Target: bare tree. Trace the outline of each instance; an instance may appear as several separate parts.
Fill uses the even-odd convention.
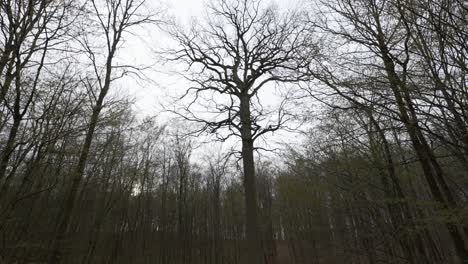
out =
[[[126,75],[132,67],[117,65],[114,63],[118,50],[124,40],[124,35],[129,33],[129,30],[133,27],[154,21],[151,15],[144,15],[141,10],[145,2],[144,0],[110,0],[102,1],[95,0],[89,2],[91,11],[90,15],[96,22],[98,32],[94,32],[93,36],[104,37],[104,50],[103,61],[98,60],[102,55],[99,50],[95,48],[87,37],[77,39],[82,46],[86,55],[90,61],[94,77],[95,83],[87,79],[85,81],[91,94],[95,100],[88,126],[76,169],[73,170],[72,183],[63,207],[55,238],[52,243],[52,251],[50,259],[50,263],[59,263],[63,260],[61,258],[66,246],[67,232],[78,192],[83,176],[99,117],[104,105],[104,100],[110,89],[113,81]],[[97,93],[94,92],[97,86]]]
[[[16,141],[20,125],[37,98],[38,88],[41,84],[43,73],[47,63],[53,64],[50,60],[50,53],[59,45],[69,37],[66,32],[70,28],[70,24],[76,16],[74,6],[68,1],[32,1],[28,2],[16,1],[1,1],[0,6],[0,32],[0,106],[5,107],[8,113],[0,113],[0,124],[4,125],[10,121],[7,139],[0,153],[0,181],[6,180],[7,167],[11,156],[17,146]]]
[[[436,59],[435,54],[441,55],[451,50],[443,48],[443,43],[437,48],[430,47],[424,40],[426,34],[437,37],[443,33],[438,29],[421,19],[415,10],[419,10],[433,22],[435,9],[442,16],[438,18],[441,26],[457,28],[460,20],[443,19],[444,15],[452,17],[465,8],[455,1],[441,5],[431,2],[422,9],[417,9],[415,3],[398,1],[358,1],[340,0],[332,3],[322,2],[323,14],[315,25],[330,37],[331,47],[327,56],[327,63],[322,64],[314,75],[327,86],[356,106],[396,119],[405,129],[423,171],[423,175],[435,201],[456,215],[462,215],[464,210],[460,210],[459,193],[443,166],[436,149],[431,143],[434,138],[441,138],[446,144],[455,148],[455,155],[464,165],[463,145],[466,128],[463,124],[463,110],[458,106],[466,95],[458,85],[447,85],[460,82],[459,72],[464,70],[457,63],[447,62],[447,57]],[[466,225],[461,221],[452,222],[448,221],[446,225],[457,253],[461,260],[468,259],[468,251],[463,237],[466,232]],[[439,136],[430,131],[441,128],[450,136]],[[453,41],[456,50],[465,50],[464,44],[457,44]],[[453,73],[443,74],[443,67],[453,69]],[[456,30],[455,36],[462,35],[464,31]],[[439,75],[445,75],[446,80],[442,82]],[[445,121],[432,123],[429,119]],[[448,12],[450,6],[454,8],[454,12]],[[460,54],[454,56],[460,58]]]
[[[187,120],[201,123],[202,127],[198,132],[215,132],[221,141],[236,135],[243,141],[241,154],[243,162],[246,211],[246,231],[249,263],[260,263],[260,246],[258,230],[256,188],[254,158],[254,141],[266,133],[280,129],[289,119],[287,112],[281,107],[276,113],[276,121],[270,123],[265,120],[269,113],[260,106],[259,90],[283,83],[296,83],[309,80],[308,68],[316,53],[316,45],[307,24],[302,22],[303,12],[281,12],[272,6],[266,7],[262,1],[214,1],[209,7],[208,19],[200,24],[194,24],[190,31],[176,30],[170,31],[171,36],[179,43],[178,48],[169,51],[169,59],[189,65],[189,71],[185,76],[195,86],[188,88],[185,98],[192,96],[193,102],[189,104],[179,114]],[[197,115],[194,102],[207,103],[207,110],[214,114],[210,117]]]

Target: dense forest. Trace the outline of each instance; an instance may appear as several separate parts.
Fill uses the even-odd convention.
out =
[[[0,263],[53,263],[260,264],[350,263],[355,264],[402,263],[468,263],[468,3],[463,0],[304,0],[299,8],[288,8],[268,0],[215,0],[204,3],[204,14],[185,25],[168,15],[170,7],[142,0],[0,0]],[[187,84],[178,98],[167,98],[164,117],[138,112],[131,97],[117,93],[120,86],[134,86],[137,79],[149,89],[158,89],[158,79],[148,80],[152,70],[175,73]],[[143,28],[168,39],[169,46],[151,49],[152,66],[140,66],[128,59],[129,39],[141,33]],[[283,144],[270,143],[271,137],[282,133]],[[276,107],[265,107],[275,90]]]

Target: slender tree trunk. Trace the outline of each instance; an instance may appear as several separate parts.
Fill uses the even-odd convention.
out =
[[[81,150],[77,167],[72,176],[72,184],[67,197],[63,206],[62,213],[59,217],[59,223],[56,234],[52,242],[52,249],[49,261],[49,264],[61,263],[61,260],[63,252],[63,244],[67,235],[70,222],[78,193],[85,169],[89,154],[95,131],[99,120],[99,116],[103,106],[105,98],[109,90],[111,84],[112,64],[119,40],[117,37],[110,47],[106,62],[105,76],[102,88],[100,92],[93,110],[88,128],[86,134],[84,144]]]
[[[213,203],[214,209],[213,218],[213,236],[214,264],[221,264],[221,243],[222,239],[221,232],[221,220],[220,187],[220,179],[219,181],[220,176],[216,174],[213,180],[214,184],[214,192]]]

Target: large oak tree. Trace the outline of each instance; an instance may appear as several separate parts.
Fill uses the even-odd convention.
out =
[[[264,134],[280,129],[288,119],[286,111],[281,107],[276,111],[277,117],[273,122],[266,120],[267,113],[260,104],[259,91],[281,83],[297,83],[309,80],[309,69],[317,49],[311,31],[303,20],[304,13],[296,11],[280,12],[275,6],[268,6],[263,1],[215,1],[209,5],[207,19],[199,23],[195,23],[189,31],[179,29],[171,30],[171,36],[178,42],[178,47],[168,52],[170,60],[185,63],[189,68],[185,76],[193,85],[184,95],[206,106],[213,115],[197,115],[196,104],[190,103],[179,114],[188,120],[203,124],[199,131],[215,132],[222,141],[233,136],[241,137],[246,214],[246,234],[249,263],[255,264],[260,263],[260,246],[257,210],[256,186],[254,158],[254,142]]]

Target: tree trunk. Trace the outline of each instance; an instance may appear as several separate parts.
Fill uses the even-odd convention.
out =
[[[250,99],[248,95],[245,94],[240,97],[240,111],[241,125],[242,147],[242,155],[244,175],[243,184],[245,193],[246,223],[247,253],[248,258],[247,263],[252,264],[261,264],[261,251],[258,228],[257,203],[257,199],[255,177],[254,151],[253,140],[251,129],[250,104]]]

